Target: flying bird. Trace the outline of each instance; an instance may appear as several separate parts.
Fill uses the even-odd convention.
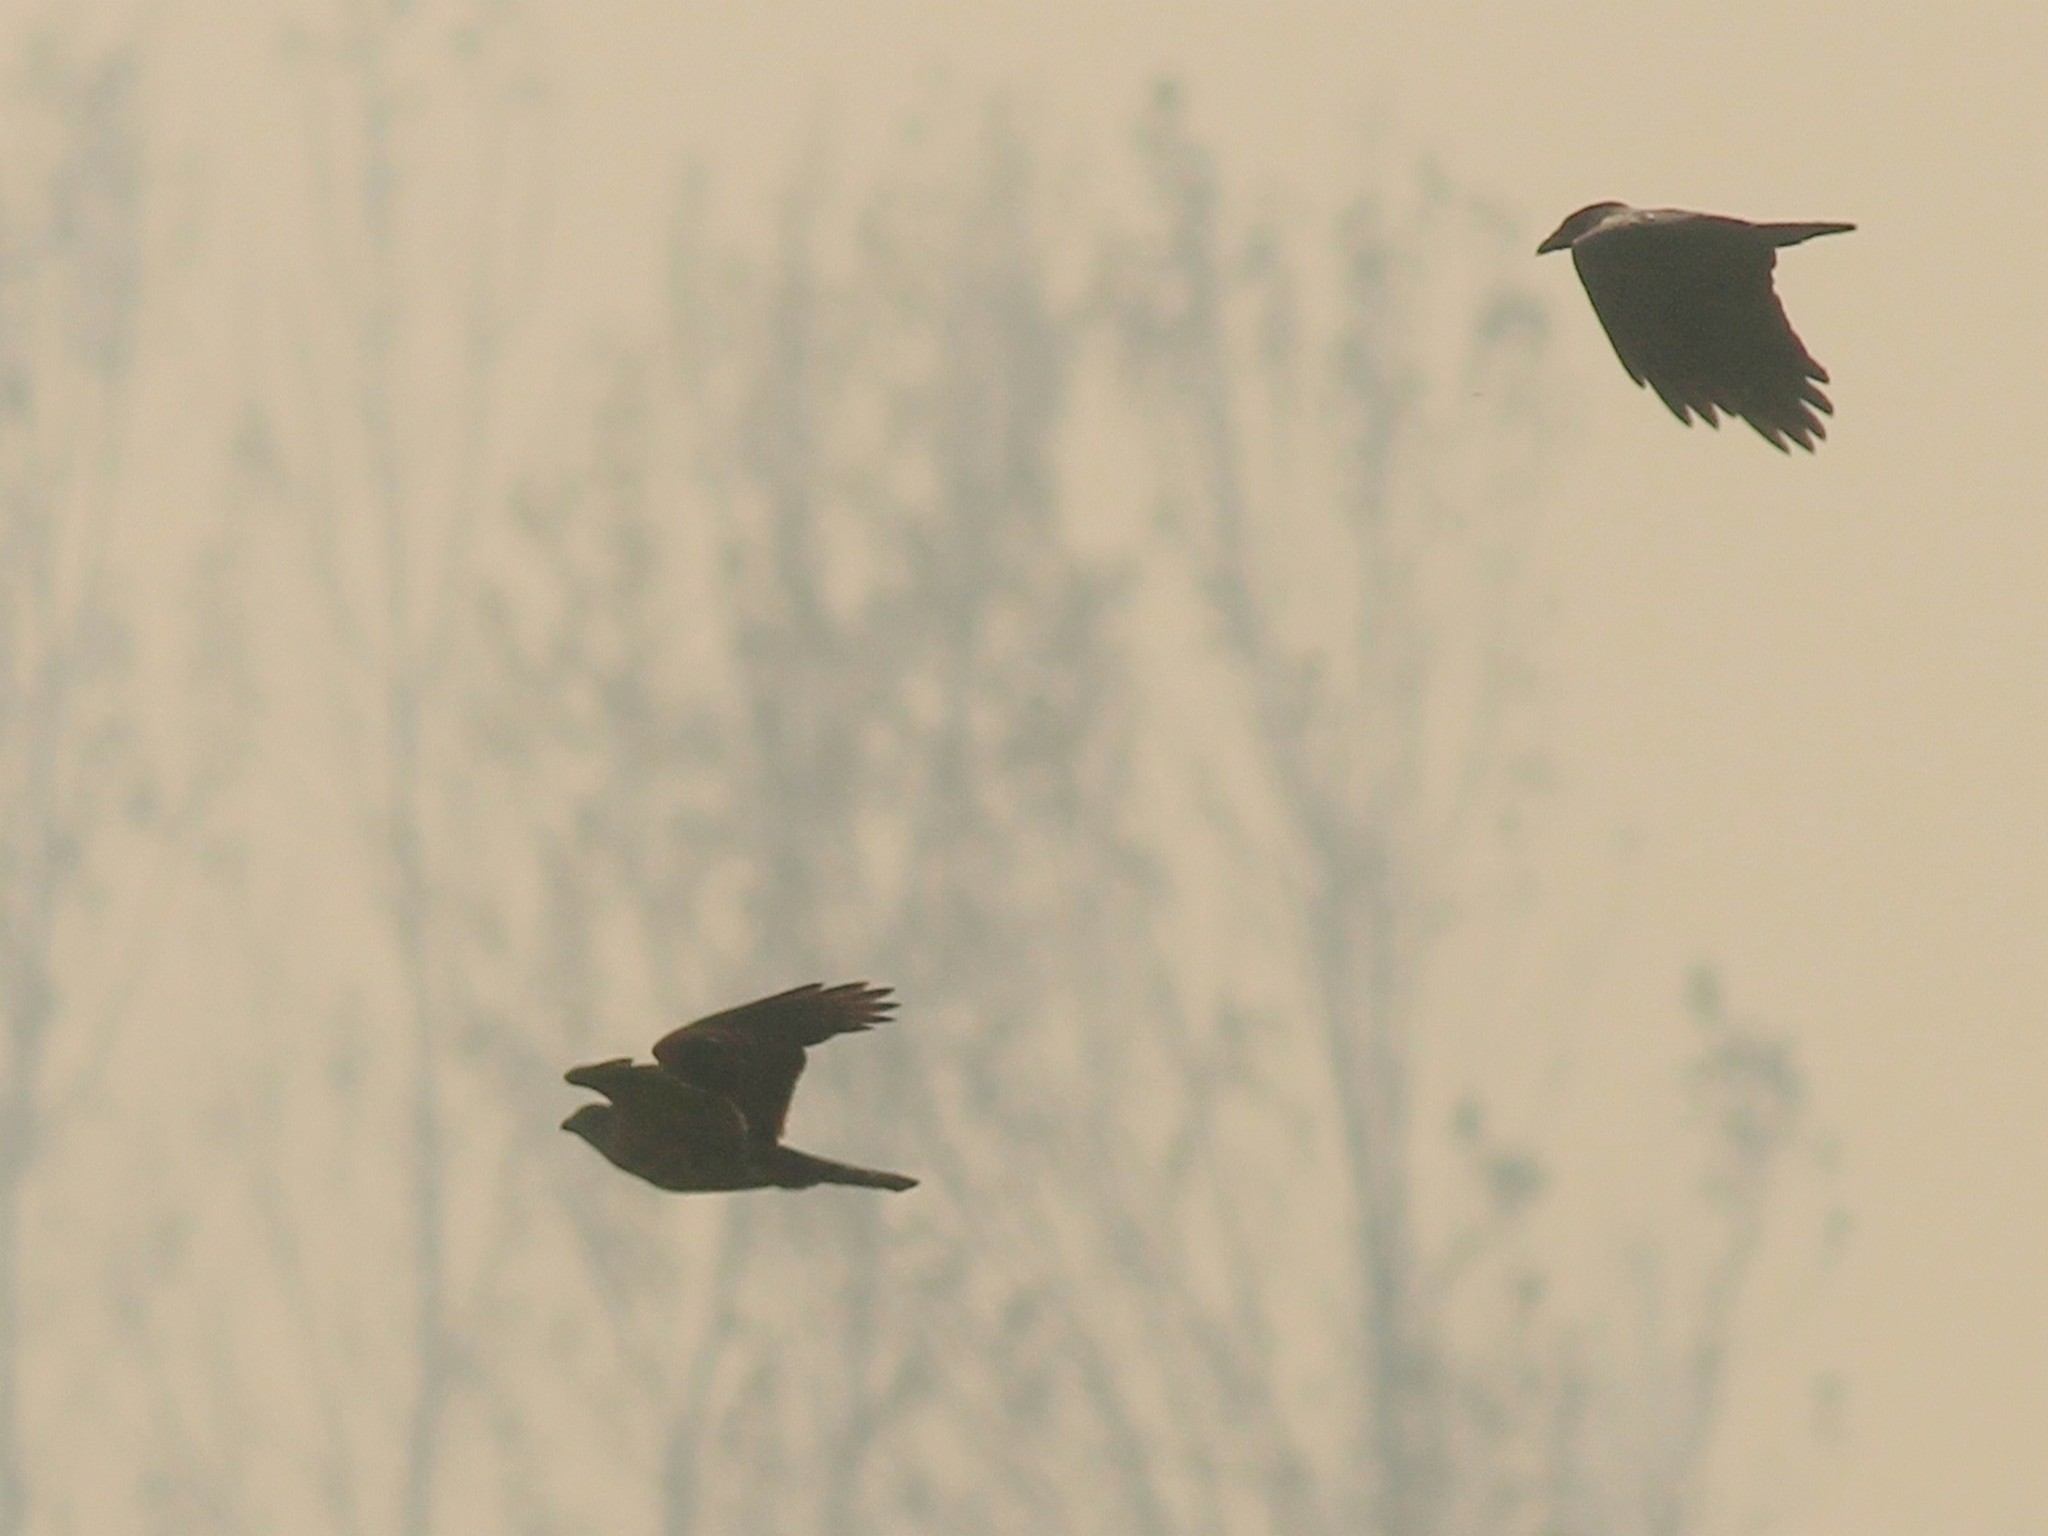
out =
[[[1578,275],[1625,369],[1637,384],[1651,387],[1680,421],[1689,425],[1694,412],[1718,428],[1717,411],[1742,418],[1782,452],[1790,439],[1811,453],[1826,431],[1816,412],[1832,414],[1834,406],[1820,388],[1830,377],[1793,332],[1771,281],[1778,248],[1856,228],[1843,222],[1762,223],[1677,209],[1637,209],[1618,202],[1601,202],[1572,213],[1537,249],[1537,255],[1570,248]]]
[[[617,1166],[665,1190],[685,1192],[848,1185],[900,1191],[915,1187],[917,1179],[815,1157],[781,1142],[789,1105],[809,1048],[842,1033],[865,1031],[888,1018],[896,1006],[890,990],[856,982],[829,987],[810,984],[702,1018],[675,1030],[653,1045],[653,1065],[623,1057],[569,1068],[565,1081],[603,1095],[607,1103],[586,1103],[561,1123]]]

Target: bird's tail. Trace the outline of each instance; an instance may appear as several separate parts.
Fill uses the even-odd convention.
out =
[[[1757,226],[1774,247],[1792,246],[1819,236],[1853,231],[1856,227],[1853,223],[1839,222],[1786,222],[1782,223],[1765,223]]]
[[[919,1181],[908,1176],[851,1165],[819,1157],[784,1146],[777,1146],[769,1163],[774,1182],[778,1187],[796,1189],[809,1188],[822,1183],[900,1191],[915,1187]]]

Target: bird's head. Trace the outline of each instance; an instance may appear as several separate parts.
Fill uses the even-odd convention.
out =
[[[1615,212],[1626,210],[1629,205],[1618,201],[1605,201],[1583,207],[1570,215],[1537,248],[1536,254],[1544,254],[1569,248],[1583,235],[1596,227]]]
[[[580,1106],[562,1122],[561,1128],[582,1138],[601,1151],[605,1150],[610,1142],[615,1110],[611,1105],[591,1103]]]

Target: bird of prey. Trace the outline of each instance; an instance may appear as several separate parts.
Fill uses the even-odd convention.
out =
[[[1818,386],[1830,378],[1793,332],[1772,284],[1777,249],[1856,227],[1842,222],[1762,223],[1677,209],[1642,209],[1605,201],[1573,212],[1537,249],[1537,255],[1570,248],[1579,277],[1625,369],[1636,384],[1651,386],[1682,423],[1690,424],[1692,412],[1718,427],[1717,410],[1742,418],[1782,452],[1790,439],[1810,452],[1826,431],[1816,412],[1832,414],[1833,405]]]
[[[808,1048],[841,1033],[869,1030],[897,1007],[888,989],[853,983],[827,987],[814,983],[714,1014],[680,1027],[655,1044],[651,1066],[625,1057],[569,1068],[565,1080],[603,1095],[608,1103],[586,1103],[563,1121],[562,1128],[584,1139],[613,1164],[665,1190],[684,1192],[850,1185],[900,1191],[916,1186],[917,1179],[820,1158],[785,1145],[781,1140],[790,1101]]]

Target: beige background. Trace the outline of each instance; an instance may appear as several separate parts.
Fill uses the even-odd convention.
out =
[[[1829,1304],[1852,1403],[1841,1457],[1795,1522],[1818,1536],[2041,1531],[2048,1510],[2047,1141],[2040,1112],[2048,1065],[2048,513],[2041,446],[2047,416],[2048,10],[2029,5],[1316,4],[1206,5],[773,5],[617,24],[622,51],[595,25],[576,50],[594,80],[630,54],[658,80],[605,75],[634,106],[720,157],[798,139],[817,91],[838,123],[875,126],[930,73],[1005,85],[1076,141],[1117,133],[1128,103],[1162,70],[1185,80],[1198,118],[1247,178],[1342,174],[1376,134],[1416,147],[1527,214],[1530,248],[1569,209],[1606,196],[1771,218],[1849,218],[1859,232],[1787,254],[1780,283],[1796,325],[1833,374],[1838,415],[1819,455],[1782,460],[1745,429],[1685,432],[1621,374],[1564,261],[1546,262],[1578,420],[1548,500],[1562,632],[1553,678],[1559,749],[1575,795],[1639,834],[1640,966],[1673,970],[1693,953],[1718,957],[1743,999],[1798,1035],[1841,1141],[1858,1236]]]
[[[1429,155],[1525,217],[1529,248],[1575,206],[1608,196],[1771,218],[1854,219],[1860,232],[1788,253],[1780,286],[1802,335],[1833,372],[1838,415],[1820,454],[1783,459],[1742,428],[1684,431],[1621,374],[1563,259],[1531,269],[1555,303],[1568,424],[1544,490],[1547,576],[1559,598],[1547,682],[1557,763],[1574,807],[1625,853],[1630,906],[1613,987],[1658,990],[1699,955],[1717,959],[1741,1001],[1803,1042],[1822,1114],[1839,1135],[1857,1235],[1816,1327],[1850,1382],[1845,1438],[1793,1522],[1816,1536],[2048,1530],[2048,1258],[2045,1001],[2048,997],[2048,529],[2041,470],[2048,355],[2048,8],[2030,4],[1416,4],[862,3],[584,4],[528,19],[553,125],[547,150],[577,199],[551,255],[532,350],[630,316],[651,294],[657,194],[691,153],[715,166],[730,207],[747,213],[749,168],[765,188],[822,123],[854,159],[878,151],[932,81],[1008,90],[1050,142],[1076,152],[1119,136],[1151,79],[1172,72],[1242,185],[1342,178],[1386,142]],[[185,190],[204,258],[161,322],[187,381],[232,379],[236,340],[210,318],[241,257],[262,266],[262,231],[294,216],[275,190],[296,174],[276,75],[277,12],[223,2],[109,14],[147,39],[163,171]]]

